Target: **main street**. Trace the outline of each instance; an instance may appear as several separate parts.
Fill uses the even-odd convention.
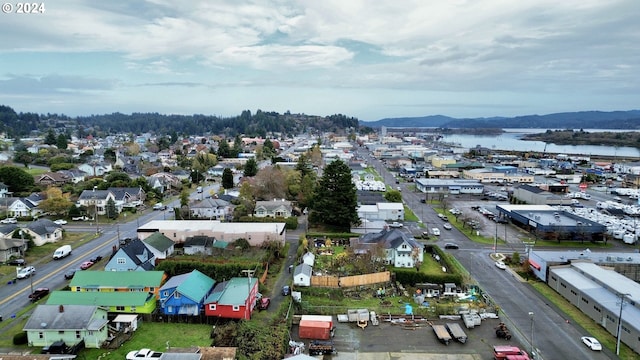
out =
[[[532,345],[536,349],[537,359],[600,359],[617,358],[606,349],[601,352],[593,352],[581,343],[580,337],[589,335],[572,322],[567,323],[557,308],[550,304],[530,286],[509,270],[503,271],[495,267],[490,255],[494,251],[492,247],[472,242],[463,234],[455,229],[441,235],[437,243],[454,242],[461,247],[457,250],[448,250],[470,273],[484,293],[497,303],[501,309],[500,317],[508,326],[516,339],[530,353]],[[404,203],[416,214],[424,224],[442,224],[434,209],[420,201],[425,194],[412,192],[408,183],[395,184],[395,178],[379,160],[369,156],[370,162],[383,178],[385,183],[393,187],[401,186]],[[513,251],[510,245],[503,250],[509,254]]]
[[[134,220],[122,223],[106,225],[94,222],[72,223],[64,228],[67,232],[95,232],[99,230],[100,236],[81,245],[74,246],[72,254],[65,258],[56,261],[49,257],[39,260],[32,264],[36,269],[36,275],[27,279],[19,280],[14,284],[3,284],[0,288],[0,314],[5,320],[16,315],[20,310],[29,304],[29,296],[32,288],[47,287],[52,291],[63,288],[68,282],[63,275],[68,269],[79,268],[81,263],[97,256],[107,257],[111,255],[113,248],[119,245],[119,239],[136,238],[138,226],[153,220],[161,220],[169,216],[163,211],[146,211]],[[174,206],[176,201],[168,205]]]

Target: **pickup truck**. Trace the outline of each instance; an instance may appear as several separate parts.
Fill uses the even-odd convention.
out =
[[[133,351],[129,352],[126,356],[126,360],[147,359],[158,359],[162,356],[162,352],[156,352],[149,349],[139,349],[141,350]]]

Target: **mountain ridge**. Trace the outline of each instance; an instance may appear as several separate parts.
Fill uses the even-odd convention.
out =
[[[607,129],[640,129],[640,110],[614,111],[595,111],[564,112],[541,115],[535,114],[510,117],[489,117],[467,118],[456,118],[443,115],[433,115],[418,117],[409,117],[387,118],[374,121],[359,121],[361,126],[378,127],[384,126],[389,127],[425,127],[448,128],[571,128],[579,129],[602,128],[605,121]]]

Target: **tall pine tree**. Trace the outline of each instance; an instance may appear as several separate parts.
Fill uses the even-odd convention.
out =
[[[315,191],[310,207],[311,210],[309,219],[312,223],[330,225],[344,231],[349,231],[352,224],[358,225],[360,221],[357,212],[357,200],[356,189],[351,179],[351,171],[347,164],[340,160],[335,160],[325,167],[323,174]]]

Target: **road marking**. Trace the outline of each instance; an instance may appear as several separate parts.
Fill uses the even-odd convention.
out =
[[[95,248],[90,249],[90,250],[83,253],[80,257],[87,257],[90,253],[108,246],[112,240],[116,240],[117,236],[112,236],[114,237],[108,239],[101,245]],[[50,278],[55,275],[59,274],[63,269],[62,267],[58,268],[58,269],[51,272],[43,277],[33,281],[34,289],[36,285]],[[13,295],[7,297],[0,302],[0,306],[11,300],[15,298],[19,295],[26,291],[30,291],[30,286],[29,286],[21,290],[16,291]]]

